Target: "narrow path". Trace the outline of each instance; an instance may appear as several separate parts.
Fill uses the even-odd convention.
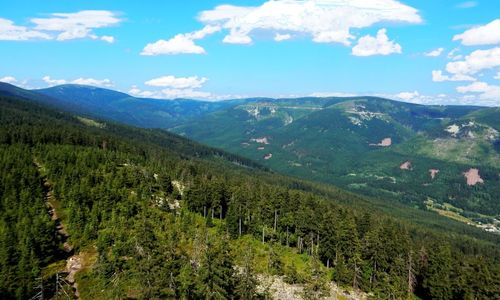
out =
[[[76,273],[82,269],[81,258],[73,253],[73,246],[68,241],[69,235],[64,224],[57,213],[56,206],[57,208],[57,199],[55,198],[52,185],[48,178],[44,177],[44,181],[43,185],[45,192],[45,202],[47,207],[47,211],[51,218],[56,224],[56,232],[59,239],[63,244],[64,256],[66,260],[66,271],[68,274],[65,280],[70,284],[73,291],[74,299],[80,300],[78,288],[78,285],[75,280]],[[40,174],[43,174],[44,166],[35,159],[34,158],[34,163],[37,167]]]

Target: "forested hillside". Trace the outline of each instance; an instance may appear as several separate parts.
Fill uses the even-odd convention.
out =
[[[80,263],[75,277],[79,299],[252,299],[265,298],[273,293],[263,281],[263,276],[280,279],[289,284],[300,284],[302,298],[317,299],[331,293],[330,283],[334,282],[345,290],[359,290],[376,299],[404,299],[416,296],[425,299],[498,299],[500,294],[500,238],[449,220],[449,226],[439,226],[444,219],[429,213],[423,214],[419,221],[429,219],[429,226],[394,213],[398,207],[390,215],[382,209],[377,209],[373,201],[330,187],[277,175],[246,159],[204,146],[162,131],[139,129],[57,112],[29,101],[0,96],[0,299],[29,299],[42,290],[46,298],[58,298],[62,289],[69,294],[75,293],[69,286],[54,287],[54,283],[64,272],[68,255]],[[56,234],[58,226],[49,214],[46,201],[55,210],[68,235],[67,242]]]
[[[372,97],[354,97],[350,98],[314,98],[266,100],[249,102],[209,114],[199,120],[174,128],[175,132],[196,140],[252,159],[282,173],[334,184],[358,193],[386,199],[396,199],[410,206],[435,210],[473,224],[492,223],[492,230],[500,231],[500,183],[498,175],[500,168],[500,112],[498,108],[485,108],[469,106],[428,106],[405,103]]]

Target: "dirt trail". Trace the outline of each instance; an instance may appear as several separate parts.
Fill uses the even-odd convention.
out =
[[[75,276],[82,268],[81,258],[73,253],[73,246],[68,241],[69,235],[65,227],[65,226],[57,212],[57,200],[54,195],[52,183],[45,177],[42,179],[44,180],[45,198],[48,213],[56,225],[57,234],[59,238],[63,243],[63,247],[66,259],[66,271],[69,275],[65,278],[71,286],[74,295],[74,299],[80,299],[79,295],[78,286],[75,280]],[[40,174],[43,174],[44,167],[35,158],[34,163],[38,168]]]

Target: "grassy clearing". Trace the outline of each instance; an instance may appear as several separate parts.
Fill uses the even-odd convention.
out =
[[[106,124],[102,123],[100,123],[92,119],[81,117],[77,117],[78,120],[83,124],[90,127],[105,128],[106,126]]]

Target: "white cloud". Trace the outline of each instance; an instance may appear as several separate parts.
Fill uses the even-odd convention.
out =
[[[417,91],[413,91],[415,92],[402,92],[398,94],[395,95],[397,99],[398,98],[407,101],[414,99],[420,96],[420,93]]]
[[[357,45],[352,48],[352,55],[357,56],[388,55],[394,53],[401,53],[402,51],[401,46],[393,41],[390,41],[386,33],[386,29],[380,29],[377,33],[376,38],[369,35],[364,36],[359,39]]]
[[[130,95],[138,97],[146,98],[150,98],[155,97],[155,94],[159,92],[147,91],[143,91],[136,86],[133,86],[128,92]]]
[[[17,79],[14,77],[10,76],[7,76],[0,78],[0,82],[2,82],[6,83],[13,84],[17,82]]]
[[[479,4],[475,1],[465,1],[467,2],[458,3],[460,4],[456,5],[457,8],[466,9],[475,7]]]
[[[41,31],[58,32],[56,40],[60,41],[85,38],[97,39],[101,39],[108,42],[112,38],[109,36],[100,37],[93,33],[93,29],[108,27],[116,25],[122,21],[113,12],[102,10],[87,10],[74,13],[53,13],[47,18],[34,18],[30,21],[36,25],[33,29]]]
[[[175,36],[169,40],[159,40],[153,43],[150,43],[146,45],[140,55],[152,56],[159,55],[193,54],[204,54],[206,53],[205,49],[200,46],[195,44],[195,40],[203,39],[205,37],[221,30],[220,26],[215,26],[207,25],[201,30],[185,34],[179,34]]]
[[[209,80],[205,77],[199,78],[198,76],[184,77],[177,77],[169,75],[170,76],[164,76],[147,81],[145,84],[149,86],[162,87],[166,87],[178,89],[193,88],[198,88],[202,87],[204,83],[205,83]]]
[[[133,87],[129,90],[129,94],[137,97],[146,98],[161,99],[165,100],[182,98],[187,99],[193,99],[209,101],[219,101],[223,100],[245,98],[240,95],[221,95],[215,94],[208,92],[195,90],[190,88],[184,89],[178,89],[174,88],[170,89],[165,89],[153,91],[140,90],[137,86],[131,86]]]
[[[149,56],[162,55],[189,54],[205,54],[206,52],[202,47],[195,44],[193,40],[188,38],[184,34],[180,34],[167,41],[165,40],[159,40],[154,43],[147,44],[141,53],[141,55]]]
[[[474,105],[493,106],[497,106],[500,104],[498,99],[489,99],[480,97],[475,95],[469,94],[461,96],[453,95],[440,94],[434,95],[426,95],[421,93],[417,91],[411,92],[403,92],[396,94],[376,94],[375,96],[402,101],[410,103],[426,105]]]
[[[112,87],[113,85],[112,81],[108,79],[98,80],[99,79],[87,78],[79,78],[70,82],[73,84],[88,85],[95,86],[108,87]]]
[[[460,86],[456,88],[459,93],[478,93],[480,99],[487,100],[494,100],[496,103],[496,105],[500,105],[500,86],[490,85],[484,82],[474,82],[467,86]]]
[[[432,73],[432,80],[435,82],[454,81],[475,81],[476,79],[470,76],[461,74],[448,75],[444,75],[442,71],[440,70],[433,70]]]
[[[155,78],[145,82],[145,85],[155,87],[161,87],[166,89],[150,91],[144,91],[134,86],[130,89],[129,93],[135,96],[153,98],[163,99],[186,98],[196,99],[213,100],[220,98],[222,96],[217,96],[208,92],[197,90],[200,88],[209,80],[204,77],[193,76],[189,77],[177,77],[170,75]]]
[[[466,56],[464,60],[458,61],[450,62],[446,65],[446,69],[449,73],[453,74],[468,75],[472,75],[477,73],[483,70],[495,68],[500,66],[500,47],[496,47],[491,49],[485,50],[477,50]]]
[[[51,36],[45,33],[38,31],[29,29],[23,26],[16,26],[11,20],[0,18],[0,40],[19,41],[37,39],[51,39]]]
[[[425,56],[432,57],[438,57],[443,53],[444,49],[445,48],[439,48],[432,50],[426,53],[424,53]]]
[[[289,0],[273,1],[269,0],[258,6],[245,6],[221,5],[211,10],[201,12],[198,19],[207,24],[216,24],[229,31],[223,41],[229,43],[248,44],[252,42],[252,33],[263,30],[278,33],[283,31],[306,35],[310,35],[314,42],[323,43],[340,43],[348,46],[354,37],[351,33],[352,28],[365,28],[381,22],[402,22],[415,24],[421,23],[422,19],[415,8],[405,5],[395,0]]]
[[[475,27],[453,37],[453,41],[461,40],[461,44],[468,46],[488,45],[499,44],[500,42],[500,19],[497,19],[483,26]]]
[[[282,34],[276,33],[275,38],[274,36],[274,40],[278,42],[288,40],[292,37],[290,34]]]
[[[353,97],[358,96],[357,94],[353,93],[335,92],[314,92],[313,94],[312,92],[309,96],[313,97],[317,97],[321,98],[326,97]]]
[[[45,76],[41,79],[50,86],[60,85],[67,84],[72,84],[87,85],[105,87],[112,87],[113,85],[112,81],[108,79],[105,79],[101,80],[90,78],[80,78],[73,80],[69,81],[64,79],[53,79],[49,76]]]
[[[92,29],[107,27],[118,24],[121,20],[116,17],[114,13],[108,11],[89,10],[73,13],[53,13],[47,18],[32,18],[30,21],[36,25],[32,28],[21,26],[17,26],[10,20],[0,18],[0,40],[8,40],[17,41],[39,39],[63,41],[66,40],[82,38],[98,39],[110,43],[114,42],[114,37],[110,36],[99,36],[94,33]]]
[[[102,36],[99,38],[103,41],[110,43],[114,43],[115,39],[113,36]]]
[[[41,79],[50,86],[60,85],[68,83],[67,82],[67,81],[63,79],[53,79],[49,76],[45,76]]]

